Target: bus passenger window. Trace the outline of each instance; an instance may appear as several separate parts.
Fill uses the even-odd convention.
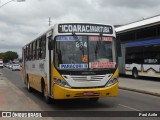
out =
[[[39,58],[44,59],[45,59],[46,55],[46,36],[43,36],[40,41],[40,49]]]
[[[37,42],[36,51],[36,57],[37,61],[39,58],[40,46],[39,48],[40,44],[40,40],[38,38]]]
[[[39,45],[39,50],[38,55],[38,59],[41,59],[42,54],[41,56],[42,52],[41,54],[42,48],[41,43],[42,45],[42,40],[40,38]]]

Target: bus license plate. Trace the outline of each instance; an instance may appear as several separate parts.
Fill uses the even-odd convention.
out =
[[[84,92],[83,95],[86,96],[91,96],[95,94],[92,92]]]

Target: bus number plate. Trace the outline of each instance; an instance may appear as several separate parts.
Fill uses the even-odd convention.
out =
[[[92,92],[84,92],[83,95],[86,96],[91,96],[95,94]]]

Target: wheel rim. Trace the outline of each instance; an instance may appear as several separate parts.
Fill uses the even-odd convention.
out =
[[[134,70],[133,74],[134,78],[137,78],[138,77],[138,73],[137,70]]]

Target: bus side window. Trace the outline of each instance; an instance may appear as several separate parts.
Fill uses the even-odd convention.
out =
[[[32,60],[33,56],[33,43],[31,43],[30,46],[30,60]]]
[[[30,60],[30,56],[31,50],[30,45],[29,43],[28,50],[28,60]]]
[[[27,62],[28,59],[28,44],[26,47],[26,55],[25,58]]]
[[[39,50],[38,55],[38,59],[41,59],[41,52],[42,48],[41,50],[42,39],[40,37],[39,44]]]
[[[33,54],[32,57],[33,55],[33,60],[37,59],[36,58],[36,41],[34,41],[33,44]]]
[[[44,59],[45,59],[46,53],[46,36],[44,36],[46,35],[42,36],[41,43],[41,58]]]
[[[34,43],[35,42],[31,43],[31,60],[34,60],[34,56],[33,55],[34,53],[33,48],[34,50],[33,46],[34,48]]]
[[[26,62],[26,48],[27,47],[23,48],[22,53],[22,61],[25,60]]]
[[[37,40],[35,42],[35,46],[34,57],[36,60],[37,56],[36,57],[37,49]]]
[[[38,60],[39,59],[40,49],[40,39],[37,39],[37,43],[36,52],[36,59]]]
[[[28,60],[30,60],[30,45],[28,45]]]
[[[158,52],[156,56],[157,64],[160,64],[160,54]]]

